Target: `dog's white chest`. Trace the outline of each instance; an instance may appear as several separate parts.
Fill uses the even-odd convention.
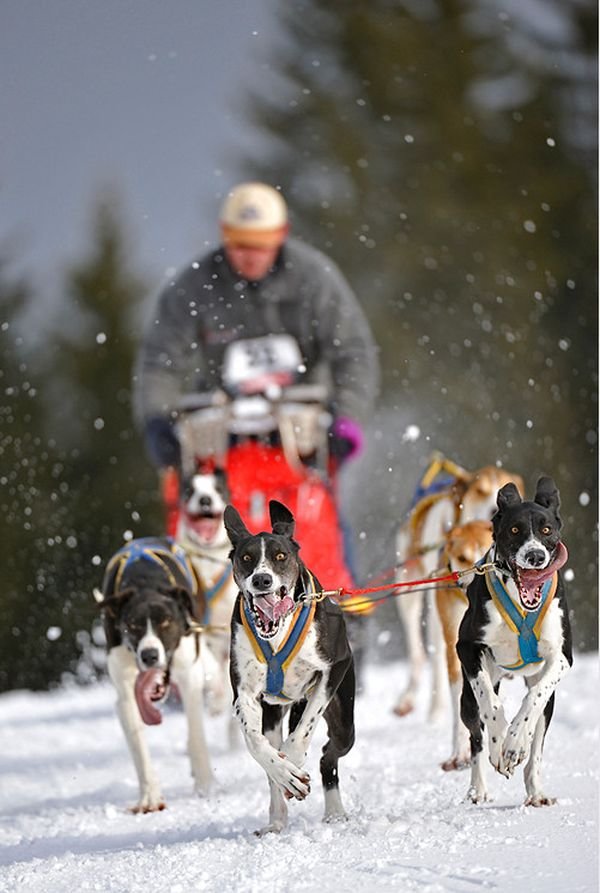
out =
[[[316,632],[314,626],[309,631],[299,651],[283,669],[283,683],[280,694],[285,698],[294,701],[302,699],[310,688],[316,673],[326,671],[328,666],[318,653],[316,646]],[[236,630],[235,643],[236,660],[240,671],[241,687],[249,690],[257,696],[262,694],[266,702],[280,704],[283,698],[277,696],[270,697],[267,693],[267,680],[268,668],[266,663],[258,657],[244,629],[240,627]]]
[[[518,634],[511,629],[502,617],[491,600],[486,606],[489,621],[484,630],[483,640],[493,653],[495,662],[502,667],[513,667],[520,662],[521,658]],[[557,602],[552,602],[544,618],[540,631],[537,650],[539,656],[543,661],[560,650],[562,642],[561,615],[561,609]],[[530,663],[517,670],[520,675],[532,675],[540,671],[540,663]]]

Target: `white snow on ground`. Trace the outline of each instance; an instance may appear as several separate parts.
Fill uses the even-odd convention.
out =
[[[279,836],[255,837],[252,832],[267,821],[268,793],[266,779],[243,747],[233,753],[226,748],[225,717],[210,719],[207,725],[218,788],[209,799],[197,799],[191,792],[183,714],[176,708],[166,709],[164,723],[147,731],[169,809],[163,812],[135,817],[125,809],[136,801],[137,789],[133,769],[113,707],[114,693],[108,681],[88,688],[70,687],[51,693],[13,692],[0,697],[0,890],[4,893],[72,893],[79,890],[176,893],[199,891],[276,893],[401,890],[423,893],[524,890],[528,893],[596,893],[598,886],[598,655],[583,655],[559,687],[555,715],[546,743],[545,790],[560,801],[552,808],[525,808],[521,769],[510,782],[495,774],[491,781],[495,802],[478,807],[464,802],[469,773],[443,773],[438,765],[449,753],[449,726],[434,729],[425,722],[423,708],[401,721],[390,710],[407,670],[403,663],[368,667],[365,693],[357,701],[357,741],[354,749],[340,764],[341,790],[350,817],[347,823],[325,826],[321,821],[323,804],[318,775],[318,757],[323,738],[314,739],[309,761],[313,790],[307,801],[290,805],[290,827]],[[522,684],[518,680],[506,685],[512,707],[516,707]]]

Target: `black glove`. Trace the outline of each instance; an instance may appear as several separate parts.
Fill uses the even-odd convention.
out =
[[[157,468],[174,467],[179,467],[181,462],[181,451],[180,444],[173,429],[173,423],[166,417],[152,417],[145,422],[144,435],[146,450],[151,461]]]

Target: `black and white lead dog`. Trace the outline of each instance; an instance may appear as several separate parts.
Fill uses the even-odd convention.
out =
[[[318,718],[325,716],[329,738],[323,748],[320,767],[325,800],[325,822],[345,817],[338,786],[338,758],[348,753],[354,742],[354,710],[355,682],[353,661],[341,609],[328,599],[318,601],[310,596],[321,588],[299,557],[299,547],[293,538],[295,523],[292,513],[282,504],[274,500],[269,503],[272,533],[250,534],[234,506],[226,506],[224,522],[233,547],[230,555],[239,592],[232,618],[231,654],[230,667],[235,709],[250,753],[268,775],[270,790],[269,824],[259,834],[281,831],[287,824],[287,799],[303,799],[310,793],[310,779],[303,767]],[[283,719],[289,709],[289,734],[283,741]]]
[[[139,799],[132,811],[146,813],[164,809],[165,805],[144,735],[144,724],[153,725],[161,722],[160,703],[166,699],[171,683],[175,683],[182,700],[188,727],[188,749],[196,791],[205,794],[213,781],[203,728],[203,704],[204,670],[200,655],[200,642],[195,634],[190,635],[191,624],[203,607],[202,594],[188,557],[182,548],[168,538],[150,537],[133,540],[121,547],[107,564],[101,592],[95,589],[94,595],[102,610],[108,655],[108,672],[117,692],[117,711],[136,770],[139,783]]]
[[[463,671],[462,718],[470,733],[472,759],[469,798],[476,803],[488,800],[488,794],[483,771],[486,754],[498,772],[508,778],[520,763],[525,762],[526,805],[541,806],[556,802],[543,792],[540,771],[544,738],[552,716],[556,687],[572,663],[571,636],[567,604],[560,569],[567,560],[567,551],[560,538],[559,493],[551,477],[540,477],[533,501],[522,501],[515,484],[507,483],[497,493],[497,511],[492,520],[494,544],[484,561],[494,563],[494,567],[474,579],[467,589],[469,605],[460,627],[457,648]],[[508,724],[498,692],[500,680],[509,674],[523,677],[528,690],[516,715]]]

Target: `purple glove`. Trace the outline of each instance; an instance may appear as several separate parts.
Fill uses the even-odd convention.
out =
[[[350,418],[341,416],[335,419],[331,429],[330,438],[330,448],[332,455],[336,457],[341,461],[358,456],[362,451],[364,447],[364,434],[361,425],[356,421]]]

